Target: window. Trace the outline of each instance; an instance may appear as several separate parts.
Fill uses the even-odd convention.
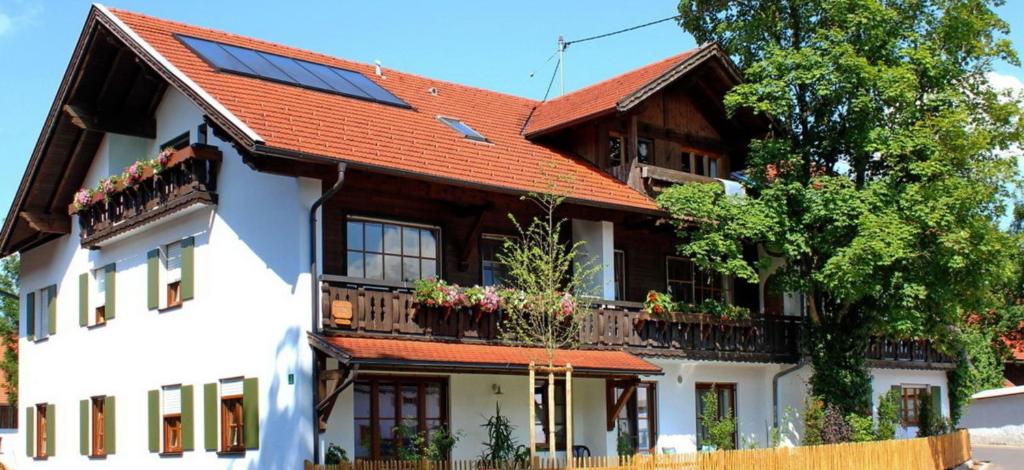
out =
[[[181,283],[182,265],[182,241],[177,241],[164,246],[162,253],[164,270],[165,302],[165,307],[173,307],[181,305],[182,301]]]
[[[91,294],[90,299],[93,304],[93,324],[97,325],[105,323],[106,319],[106,310],[105,306],[106,296],[106,267],[96,269],[92,271],[93,283],[94,288]]]
[[[614,274],[614,278],[615,300],[626,300],[626,262],[625,251],[617,249],[614,252],[613,266]]]
[[[704,413],[704,396],[713,392],[716,394],[718,403],[718,418],[731,417],[735,418],[736,414],[736,384],[732,383],[696,383],[696,405],[698,448],[699,449],[704,445],[708,437],[706,429],[701,418]],[[734,433],[732,441],[733,448],[736,449],[736,436]]]
[[[621,165],[623,158],[623,137],[613,134],[609,136],[609,147],[608,151],[609,167],[615,167]]]
[[[697,305],[709,299],[721,301],[726,301],[723,283],[723,277],[719,274],[712,271],[700,269],[691,259],[679,257],[666,257],[667,290],[675,300]]]
[[[554,403],[549,403],[547,379],[537,379],[534,389],[535,409],[535,417],[534,430],[538,449],[549,449],[549,440],[548,411],[549,407],[554,406],[556,448],[564,448],[565,444],[566,421],[565,388],[564,382],[556,381]]]
[[[682,152],[681,155],[681,163],[680,170],[684,172],[691,173],[693,172],[693,164],[692,160],[693,158],[693,154],[689,152]]]
[[[396,457],[397,440],[396,429],[401,425],[408,433],[402,432],[407,439],[419,433],[425,433],[428,439],[434,430],[447,426],[447,381],[442,378],[416,377],[375,377],[371,376],[356,381],[354,385],[354,421],[355,459],[384,459]]]
[[[633,450],[637,452],[652,452],[656,444],[657,426],[656,403],[656,383],[644,382],[637,385],[626,404],[620,411],[616,418],[618,432],[623,433],[629,438]],[[616,386],[614,392],[614,397],[617,402],[627,388],[623,386]]]
[[[35,447],[35,458],[46,458],[47,456],[48,441],[47,404],[43,404],[37,404],[35,408],[36,413],[35,434],[36,432]]]
[[[442,116],[438,116],[437,119],[468,139],[483,142],[487,142],[486,138],[463,121],[456,119]]]
[[[222,380],[221,385],[221,452],[245,452],[244,438],[243,405],[243,379]]]
[[[160,145],[159,150],[170,148],[174,150],[179,150],[189,146],[190,144],[190,131],[186,131],[174,137]]]
[[[651,139],[639,138],[637,141],[637,154],[638,162],[646,164],[653,163],[654,159],[654,143]]]
[[[720,165],[719,157],[715,156],[698,154],[690,152],[682,152],[681,157],[682,163],[681,170],[693,174],[715,178],[719,177],[720,173],[724,170]]]
[[[438,239],[439,229],[435,227],[358,218],[350,218],[346,227],[347,243],[347,276],[409,282],[438,275],[439,244]]]
[[[911,426],[917,426],[919,422],[919,414],[921,403],[922,393],[927,392],[927,387],[923,385],[901,385],[901,391],[902,403],[901,410],[903,425],[904,427]]]
[[[105,438],[105,414],[104,412],[105,396],[91,397],[91,456],[98,457],[104,456],[106,447]]]
[[[51,287],[40,289],[35,294],[34,315],[34,330],[36,339],[41,340],[47,338],[50,334],[52,326],[50,323],[54,320],[51,316],[51,302],[55,302],[55,287]]]
[[[163,387],[162,394],[163,448],[163,453],[181,453],[183,450],[182,435],[182,412],[181,387],[177,385],[171,386]]]
[[[498,261],[498,256],[503,248],[504,244],[509,238],[504,236],[496,235],[484,234],[481,239],[480,245],[482,285],[489,286],[503,285],[507,278],[507,269],[505,265]]]

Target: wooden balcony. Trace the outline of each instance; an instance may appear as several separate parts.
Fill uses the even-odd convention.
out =
[[[581,340],[584,348],[626,349],[644,356],[773,362],[797,362],[801,319],[793,317],[763,317],[747,320],[725,321],[705,315],[685,315],[674,321],[642,320],[641,303],[598,301],[583,328]],[[489,314],[467,311],[446,311],[436,308],[422,308],[416,305],[410,286],[404,283],[377,282],[373,285],[366,284],[367,280],[334,276],[323,276],[322,295],[325,331],[329,333],[368,336],[393,335],[442,341],[499,342],[502,313]]]
[[[881,338],[872,338],[866,354],[870,366],[896,368],[930,368],[951,369],[955,367],[956,358],[938,351],[929,340],[914,340],[910,339],[896,340]]]
[[[78,213],[81,230],[81,246],[96,249],[102,244],[157,220],[199,205],[213,205],[217,203],[216,182],[222,153],[215,147],[197,144],[175,151],[164,169],[158,173],[146,172],[138,183],[118,189],[105,197],[99,196],[87,207]]]

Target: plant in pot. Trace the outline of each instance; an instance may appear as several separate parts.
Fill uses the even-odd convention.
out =
[[[336,444],[332,443],[328,446],[325,456],[325,464],[330,465],[338,465],[344,462],[348,462],[347,451]]]
[[[638,316],[638,321],[642,322],[649,319],[660,320],[667,320],[670,316],[672,311],[675,310],[675,305],[669,294],[652,290],[647,293],[643,306],[643,311],[642,315]]]
[[[483,443],[484,451],[480,458],[480,469],[513,470],[525,469],[529,467],[530,451],[525,445],[519,445],[514,435],[515,429],[508,417],[501,415],[500,405],[496,403],[496,411],[494,416],[489,417],[482,427],[486,428],[487,441]]]

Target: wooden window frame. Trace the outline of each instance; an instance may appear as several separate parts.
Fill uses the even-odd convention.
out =
[[[443,272],[443,247],[442,228],[437,225],[409,222],[395,219],[368,217],[357,215],[348,215],[344,221],[345,247],[344,263],[346,276],[362,279],[371,284],[376,281],[395,282],[414,282],[415,280],[405,280],[404,271],[404,263],[407,258],[416,258],[419,262],[420,279],[423,279],[423,260],[433,260],[435,266],[434,273],[430,276],[441,277]],[[433,231],[435,241],[435,249],[434,258],[430,258],[420,255],[406,255],[404,248],[404,228]],[[381,252],[368,251],[365,244],[366,224],[378,224],[382,226]],[[398,226],[401,239],[398,253],[388,253],[385,245],[384,230],[384,225]],[[367,253],[381,256],[381,279],[366,277],[366,257]],[[359,249],[349,248],[349,239],[348,226],[352,223],[362,224],[363,247]],[[386,278],[387,268],[387,260],[389,256],[399,258],[400,267],[403,271],[399,279],[390,279]],[[348,258],[351,252],[361,253],[363,257],[363,273],[350,273]]]
[[[48,403],[35,404],[35,454],[34,458],[39,459],[45,459],[48,457],[47,450],[47,441],[49,437],[47,434],[47,411]]]
[[[90,398],[91,419],[90,426],[90,442],[91,444],[90,457],[106,457],[105,444],[105,418],[105,396],[96,396]]]
[[[625,301],[627,292],[626,284],[627,280],[627,258],[625,249],[613,249],[613,274],[615,286],[615,300],[620,301]]]
[[[642,381],[636,384],[636,388],[626,403],[615,418],[617,427],[620,420],[625,419],[629,421],[629,425],[634,429],[638,429],[640,421],[638,407],[640,389],[646,389],[648,408],[646,421],[648,426],[650,447],[643,449],[639,448],[639,436],[636,432],[629,436],[631,443],[635,452],[655,453],[657,444],[658,426],[657,383],[653,381]],[[625,392],[626,387],[619,385],[614,385],[610,396],[616,400]],[[618,428],[618,432],[623,431]]]
[[[160,268],[158,284],[163,287],[164,292],[163,305],[160,309],[170,309],[179,307],[184,303],[181,294],[181,283],[183,264],[184,248],[183,243],[186,239],[181,239],[160,246]],[[177,280],[170,280],[170,270],[168,267],[170,260],[170,252],[171,246],[176,244],[179,245],[179,266],[177,269],[179,273]]]
[[[542,436],[538,437],[536,443],[536,450],[549,450],[548,436],[550,432],[548,420],[549,396],[547,388],[547,377],[536,377],[534,386],[535,406],[538,408],[535,414],[536,418],[541,421],[542,427]],[[556,378],[555,383],[555,396],[556,402],[560,397],[562,400],[563,411],[560,415],[556,410],[555,417],[555,423],[556,427],[560,424],[563,431],[567,430],[566,423],[565,392],[566,394],[565,381]],[[556,442],[555,444],[557,449],[564,449],[566,442],[566,437],[564,432],[560,433],[556,430]],[[536,422],[530,428],[529,432],[536,432]],[[537,403],[536,398],[538,394],[541,396],[541,401]]]
[[[401,386],[415,384],[417,387],[417,432],[423,432],[427,430],[427,419],[434,419],[426,417],[426,385],[435,384],[440,386],[439,419],[443,427],[449,427],[449,378],[441,376],[394,376],[361,374],[356,384],[369,385],[370,413],[369,421],[371,430],[370,459],[381,459],[381,443],[379,385],[385,384],[394,386],[395,394],[394,417],[385,419],[393,419],[397,427],[403,422]],[[354,438],[359,439],[358,429],[354,429]],[[353,418],[353,427],[357,421]]]
[[[479,250],[480,258],[480,264],[481,268],[480,279],[481,285],[486,286],[498,286],[503,284],[496,282],[488,285],[485,281],[485,277],[484,273],[489,269],[493,272],[496,272],[496,268],[504,265],[497,258],[490,260],[485,259],[482,248]],[[514,239],[515,237],[507,235],[488,233],[483,233],[480,237],[480,244],[481,248],[484,240],[497,241],[504,243],[505,241]],[[507,268],[502,267],[502,271],[506,277],[508,275]]]
[[[221,411],[220,415],[221,443],[221,452],[226,453],[236,453],[245,452],[244,427],[244,404],[243,395],[228,395],[220,397]],[[232,444],[229,442],[230,438],[231,425],[228,419],[231,415],[235,415],[235,422],[234,426],[237,430],[238,444]]]
[[[623,135],[613,132],[609,132],[606,143],[605,154],[607,159],[608,167],[613,168],[621,166],[626,159],[625,157],[626,145],[626,141]],[[612,147],[611,142],[616,139],[619,143],[618,158],[614,158],[612,152]]]
[[[921,397],[921,392],[929,392],[929,386],[922,384],[900,384],[901,397],[900,408],[900,416],[903,427],[918,426],[920,421]],[[910,416],[910,408],[908,405],[913,402],[914,416]],[[908,394],[909,391],[914,391],[912,394]]]
[[[715,299],[724,303],[729,303],[727,281],[722,274],[711,271],[700,269],[692,259],[679,256],[666,256],[665,263],[665,285],[667,291],[671,291],[672,284],[688,284],[693,305],[698,305],[708,299]],[[674,261],[681,261],[689,264],[690,280],[675,280],[670,277],[670,264]],[[720,287],[706,287],[705,280],[717,276]],[[673,297],[677,300],[683,300],[678,297],[680,293],[672,292]]]
[[[179,454],[183,452],[182,426],[180,413],[168,414],[162,415],[163,449],[163,454]],[[176,431],[177,435],[177,446],[173,446],[170,438],[172,431]]]
[[[721,390],[731,390],[730,411],[733,418],[738,417],[737,398],[737,383],[707,382],[697,382],[695,385],[695,401],[696,419],[695,440],[699,450],[701,443],[701,432],[702,426],[700,409],[702,405],[701,391],[710,391],[713,387],[719,394]],[[738,426],[733,435],[733,449],[737,449],[739,428],[738,430]],[[723,416],[723,408],[719,398],[719,416]]]

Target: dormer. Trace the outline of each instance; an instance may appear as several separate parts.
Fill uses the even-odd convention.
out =
[[[653,196],[667,185],[690,182],[720,182],[731,192],[739,189],[733,174],[745,168],[746,147],[751,138],[763,134],[770,125],[766,118],[741,111],[730,117],[723,104],[724,95],[741,80],[739,71],[718,45],[712,43],[637,69],[538,105],[525,130],[527,138],[577,154],[636,189]]]

